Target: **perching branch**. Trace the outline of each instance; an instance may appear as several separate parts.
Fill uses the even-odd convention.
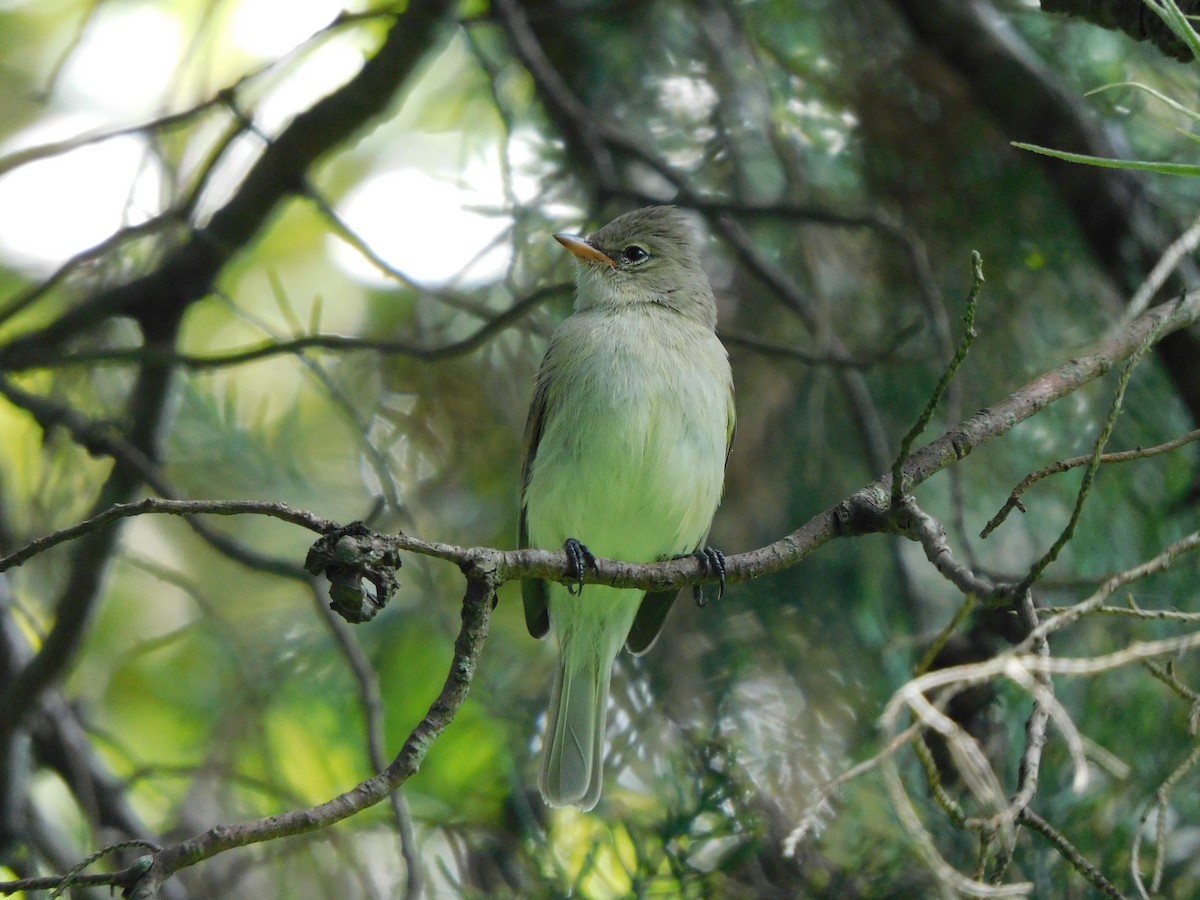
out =
[[[383,771],[387,764],[385,737],[386,718],[379,676],[355,634],[337,617],[336,613],[321,602],[320,593],[314,580],[313,592],[324,621],[358,685],[360,705],[364,716],[369,760],[374,771]],[[405,867],[405,900],[417,900],[423,893],[425,881],[425,868],[418,845],[412,814],[403,791],[397,788],[389,796],[400,851]]]
[[[1041,375],[989,408],[984,409],[927,445],[913,452],[901,469],[910,490],[980,446],[1096,378],[1148,346],[1148,342],[1194,323],[1200,316],[1200,291],[1194,291],[1171,303],[1155,307],[1091,351]],[[732,585],[794,566],[832,538],[890,531],[891,476],[889,472],[815,517],[791,533],[763,548],[727,557],[726,581]],[[602,559],[585,573],[583,582],[650,590],[666,590],[716,582],[697,559],[689,558],[644,564]],[[500,582],[530,577],[569,582],[566,555],[560,551],[526,549],[495,552]],[[104,512],[98,522],[73,527],[71,538],[112,520],[142,511],[181,514],[192,512],[282,514],[276,504],[249,504],[244,508],[219,502],[202,509],[160,500],[146,502],[145,510]],[[463,564],[482,551],[397,534],[378,536],[397,552],[410,552]],[[52,534],[11,556],[21,561],[68,538]],[[310,513],[286,512],[298,516],[297,523],[324,534],[337,526]],[[934,533],[928,538],[935,557],[946,558]],[[15,562],[0,559],[0,571]],[[973,587],[983,589],[989,582],[979,581]]]
[[[453,657],[443,688],[388,768],[337,797],[319,805],[235,825],[218,826],[205,833],[168,847],[155,854],[148,870],[132,880],[131,900],[148,900],[156,895],[164,880],[173,873],[229,849],[324,828],[380,802],[416,772],[431,746],[451,723],[467,697],[489,629],[497,582],[495,561],[486,553],[475,553],[462,567],[467,580],[462,612],[462,624],[454,645]]]

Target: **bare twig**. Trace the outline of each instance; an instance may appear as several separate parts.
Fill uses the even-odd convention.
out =
[[[1168,306],[1155,307],[1131,324],[1130,328],[1094,350],[1044,374],[910,455],[904,466],[904,479],[910,490],[986,442],[1006,433],[1013,426],[1106,372],[1115,362],[1134,354],[1151,337],[1159,337],[1192,323],[1200,314],[1200,291],[1195,291]],[[768,546],[727,558],[727,583],[734,584],[791,567],[833,538],[889,531],[891,477],[889,473]],[[645,564],[600,559],[584,576],[584,582],[662,590],[717,581],[693,558]],[[506,575],[566,580],[566,556],[560,551],[526,549],[501,553],[501,564]],[[474,551],[470,549],[394,534],[388,538],[396,549],[458,562]],[[1062,615],[1074,618],[1090,612],[1127,581],[1123,575],[1092,607],[1081,603]],[[1185,540],[1164,551],[1170,555],[1190,548]],[[1059,627],[1057,617],[1039,625],[1039,630]]]
[[[1017,590],[1024,591],[1037,581],[1041,574],[1058,556],[1062,549],[1072,538],[1079,521],[1093,481],[1101,463],[1104,448],[1115,426],[1123,405],[1125,391],[1134,371],[1142,359],[1162,336],[1162,330],[1170,324],[1172,316],[1168,315],[1150,331],[1127,358],[1121,372],[1108,415],[1094,443],[1094,447],[1080,485],[1070,519],[1052,546],[1032,566]],[[1182,305],[1182,296],[1178,302],[1165,304],[1169,309]]]
[[[916,440],[927,426],[946,389],[965,360],[976,335],[974,324],[978,297],[984,283],[981,255],[977,252],[972,252],[972,284],[967,296],[963,337],[955,353],[931,394],[924,409],[901,441],[897,455],[891,467],[892,479],[892,507],[899,507],[904,494],[903,473],[902,468]]]
[[[34,556],[62,543],[76,539],[121,519],[144,514],[161,514],[179,516],[208,515],[235,515],[254,514],[276,518],[308,529],[317,533],[326,533],[336,528],[337,524],[279,502],[251,501],[167,500],[156,498],[146,498],[138,501],[113,505],[84,521],[37,539],[0,559],[0,572],[21,564]]]
[[[331,825],[383,800],[417,770],[429,749],[454,718],[467,697],[488,632],[497,584],[495,560],[481,552],[463,566],[468,581],[463,603],[462,625],[455,641],[453,657],[444,686],[426,714],[409,735],[398,755],[385,770],[325,803],[235,825],[220,825],[196,837],[167,846],[142,858],[133,865],[98,882],[126,887],[133,900],[147,900],[157,895],[164,882],[174,873],[230,849],[285,836],[301,834]],[[0,893],[8,893],[11,885],[0,882]]]
[[[1151,621],[1155,620],[1185,622],[1200,622],[1200,612],[1186,612],[1174,610],[1148,609],[1111,606],[1102,606],[1088,611],[1087,615],[1106,616],[1121,618],[1133,618]],[[1055,615],[1074,608],[1069,606],[1045,606],[1038,608],[1038,614],[1044,616]]]
[[[1015,821],[1019,822],[1021,814],[1027,810],[1037,791],[1043,753],[1047,738],[1047,726],[1050,720],[1052,707],[1035,695],[1033,707],[1026,722],[1025,733],[1025,747],[1021,755],[1018,773],[1018,788],[1011,799],[1005,815],[1013,815]],[[1026,590],[1019,599],[1017,610],[1025,627],[1031,631],[1038,625],[1038,619],[1031,592]],[[1053,697],[1054,685],[1048,673],[1038,672],[1033,676],[1040,689],[1040,697]],[[997,860],[997,873],[1002,876],[1012,861],[1012,846],[1004,848],[1001,858]],[[1032,651],[1044,659],[1049,657],[1049,643],[1044,637],[1034,643]]]
[[[70,367],[137,363],[141,365],[174,366],[196,370],[208,370],[242,365],[281,355],[297,354],[307,350],[320,349],[342,352],[371,352],[383,355],[399,355],[427,361],[434,361],[468,354],[482,346],[495,335],[515,324],[551,297],[560,295],[569,289],[567,285],[552,285],[533,291],[493,317],[468,337],[447,345],[427,347],[396,340],[376,340],[331,334],[313,334],[285,340],[269,340],[250,347],[205,355],[188,354],[161,347],[117,348],[39,355],[29,352],[4,368],[11,370],[72,368]]]
[[[1058,474],[1089,463],[1094,454],[1086,454],[1057,461],[1034,472],[1024,478],[1013,490],[1002,508],[987,524],[980,534],[980,538],[986,538],[1005,520],[1015,507],[1025,513],[1025,508],[1020,499],[1021,495],[1036,482],[1051,475]],[[1101,454],[1100,464],[1118,463],[1147,458],[1172,451],[1200,439],[1200,429],[1196,429],[1170,441],[1151,447]]]
[[[1190,294],[1180,309],[1155,308],[1130,326],[1130,330],[1093,352],[1039,378],[949,434],[914,452],[905,463],[904,476],[909,484],[918,484],[973,449],[1109,368],[1113,360],[1134,353],[1150,335],[1180,326],[1196,313],[1196,296]],[[1042,673],[1089,674],[1174,652],[1200,643],[1200,638],[1191,635],[1165,641],[1134,644],[1116,654],[1089,660],[1044,659],[1031,651],[1037,639],[1073,622],[1131,581],[1167,567],[1176,556],[1200,544],[1200,536],[1192,535],[1136,569],[1109,578],[1093,598],[1042,624],[1012,654],[971,667],[942,670],[918,678],[908,696],[921,705],[923,725],[937,710],[917,698],[920,694],[1003,676],[1015,679],[1053,710],[1052,697],[1043,696],[1032,676]],[[885,476],[780,541],[756,551],[730,558],[729,578],[732,582],[788,567],[831,538],[888,528],[890,480]],[[397,550],[416,552],[470,566],[479,559],[486,559],[494,582],[525,576],[566,578],[566,558],[561,552],[526,550],[497,553],[426,542],[402,534],[388,537]],[[701,579],[696,560],[679,560],[643,566],[604,560],[586,578],[590,582],[664,589]],[[295,818],[253,830],[254,841],[301,828]],[[194,844],[186,852],[210,855],[225,848],[226,831],[207,836],[198,850]],[[197,507],[156,500],[160,512],[212,512]],[[331,523],[304,513],[294,523],[318,531]],[[271,515],[279,510],[271,504],[272,511],[246,508],[240,511]],[[321,807],[315,827],[319,826],[331,812]],[[1005,805],[998,788],[987,792],[996,796],[998,809]],[[958,751],[973,754],[969,743],[959,740]],[[955,726],[936,720],[953,735]],[[336,815],[352,815],[339,804]],[[976,779],[976,789],[985,783]]]
[[[1155,798],[1147,807],[1140,817],[1137,826],[1133,831],[1131,854],[1131,873],[1140,896],[1146,898],[1153,894],[1159,893],[1166,860],[1166,822],[1171,793],[1182,778],[1200,763],[1200,746],[1196,746],[1162,783],[1156,792]],[[1155,813],[1155,860],[1150,884],[1148,890],[1143,881],[1140,864],[1140,854],[1142,835],[1151,814]]]
[[[495,560],[486,554],[478,554],[464,568],[467,584],[461,629],[455,642],[453,659],[443,688],[420,723],[413,729],[398,755],[385,770],[335,798],[316,806],[239,824],[220,826],[188,840],[167,847],[155,855],[149,870],[136,879],[130,895],[133,900],[148,900],[156,895],[163,881],[176,871],[230,849],[288,835],[300,834],[330,825],[381,801],[402,784],[416,771],[429,749],[454,718],[467,697],[487,635],[497,585]]]
[[[1124,900],[1124,895],[1093,865],[1056,829],[1026,806],[1018,815],[1018,824],[1029,828],[1042,836],[1084,877],[1106,896],[1115,900]]]
[[[384,709],[378,676],[351,629],[325,604],[314,584],[314,595],[318,600],[318,611],[338,646],[358,685],[360,702],[366,723],[368,755],[375,772],[382,772],[387,764],[384,740],[385,728]],[[405,863],[405,900],[419,900],[424,891],[424,864],[419,853],[413,819],[402,789],[397,787],[389,796],[399,840],[401,854]]]
[[[976,573],[955,559],[944,528],[939,521],[921,509],[911,495],[904,495],[896,505],[895,521],[897,526],[920,542],[927,558],[942,575],[966,595],[990,599],[1009,597],[1013,585],[996,582],[986,575]]]

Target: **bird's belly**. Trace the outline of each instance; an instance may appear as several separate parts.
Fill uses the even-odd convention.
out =
[[[579,455],[577,464],[556,473],[548,466],[531,480],[528,496],[530,539],[535,546],[557,548],[569,536],[583,541],[596,555],[633,561],[650,561],[691,551],[703,538],[720,498],[720,478],[696,465],[688,448],[667,446],[650,439],[641,453],[623,442],[615,446],[598,446]],[[711,454],[722,460],[723,448],[714,447]]]

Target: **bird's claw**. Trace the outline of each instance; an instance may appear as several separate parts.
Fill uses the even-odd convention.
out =
[[[718,579],[718,593],[717,600],[720,601],[723,596],[726,584],[726,564],[724,554],[716,548],[705,546],[698,549],[691,555],[699,560],[703,572],[707,575],[715,575]],[[696,606],[702,608],[707,604],[707,599],[704,595],[702,585],[697,584],[693,586],[693,595]]]
[[[568,538],[564,543],[564,549],[568,558],[567,574],[574,580],[574,584],[567,584],[568,593],[572,595],[578,595],[582,593],[584,573],[587,567],[596,568],[596,558],[587,547],[575,538]]]

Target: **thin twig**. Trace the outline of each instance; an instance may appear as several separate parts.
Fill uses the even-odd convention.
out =
[[[911,489],[975,449],[1109,370],[1115,359],[1125,358],[1147,342],[1147,335],[1159,337],[1193,322],[1200,314],[1200,290],[1184,296],[1182,306],[1156,307],[1134,322],[1126,332],[1094,350],[1042,375],[912,454],[904,465],[904,479]],[[727,559],[727,582],[733,584],[790,568],[833,538],[889,531],[890,474],[864,487],[850,497],[819,513],[798,529],[771,544]],[[694,558],[639,564],[601,559],[583,575],[585,583],[664,590],[716,581]],[[1145,572],[1168,566],[1175,555],[1193,548],[1195,534],[1172,545],[1159,557],[1137,569],[1113,577],[1090,599],[1042,623],[1038,630],[1054,630],[1100,607],[1113,592]],[[566,558],[563,552],[527,549],[501,554],[507,572],[520,572],[521,576],[566,580]],[[396,549],[458,562],[464,559],[470,549],[393,534],[390,538]],[[327,521],[313,517],[324,527]]]
[[[323,804],[239,824],[218,826],[198,836],[166,847],[154,855],[149,869],[139,876],[130,892],[131,900],[150,900],[171,874],[228,850],[285,836],[305,833],[332,825],[383,800],[415,773],[432,745],[455,717],[468,695],[488,633],[497,584],[494,560],[482,553],[463,569],[467,575],[467,588],[463,603],[462,625],[455,641],[453,657],[443,688],[387,769]]]
[[[1046,568],[1057,559],[1060,552],[1072,538],[1079,522],[1094,479],[1100,467],[1104,448],[1114,429],[1122,408],[1125,392],[1132,375],[1141,361],[1162,335],[1162,330],[1171,322],[1171,315],[1161,321],[1158,326],[1147,334],[1142,342],[1127,359],[1122,369],[1110,407],[1109,413],[1094,443],[1093,451],[1083,475],[1071,516],[1059,536],[1049,549],[1033,564],[1017,590],[1024,591],[1034,584]],[[1168,306],[1177,307],[1182,299]]]
[[[1026,511],[1020,500],[1021,495],[1036,482],[1051,475],[1058,474],[1089,463],[1093,459],[1093,454],[1087,454],[1056,461],[1028,475],[1014,488],[1004,506],[987,524],[980,534],[980,538],[987,538],[1008,516],[1014,508]],[[1100,464],[1110,464],[1148,458],[1177,449],[1200,438],[1200,429],[1196,429],[1170,441],[1151,447],[1101,454]]]
[[[0,572],[22,564],[34,556],[60,544],[77,538],[118,520],[138,515],[157,514],[180,516],[205,515],[261,515],[276,518],[305,528],[319,534],[324,534],[336,529],[338,524],[280,502],[254,501],[170,500],[156,498],[145,498],[134,502],[116,504],[81,522],[34,540],[10,554],[0,558]]]
[[[1156,620],[1186,622],[1193,622],[1200,621],[1200,612],[1195,613],[1172,610],[1148,609],[1131,609],[1126,607],[1110,606],[1103,606],[1087,611],[1088,615],[1134,618],[1145,620]],[[1038,608],[1038,613],[1043,616],[1054,615],[1073,609],[1071,606],[1047,606]]]
[[[1019,814],[1017,820],[1019,824],[1029,828],[1042,836],[1085,878],[1106,896],[1115,900],[1125,900],[1125,896],[1056,829],[1026,806]]]
[[[549,298],[567,293],[569,285],[555,284],[534,290],[505,310],[501,311],[466,338],[446,345],[427,347],[396,340],[378,340],[330,334],[312,334],[286,340],[269,340],[249,347],[206,355],[190,354],[159,347],[117,348],[46,354],[27,351],[2,367],[10,371],[37,369],[60,369],[81,366],[132,364],[186,368],[194,370],[208,370],[242,365],[281,355],[298,354],[306,350],[319,349],[342,352],[371,352],[380,354],[405,356],[425,361],[436,361],[469,354],[485,344],[496,334],[512,326]]]
[[[939,521],[921,509],[911,495],[904,495],[898,499],[893,495],[895,525],[920,543],[928,561],[948,580],[964,594],[986,599],[1009,598],[1013,585],[993,581],[989,576],[977,573],[964,564],[957,561],[949,545],[949,540],[944,528]],[[893,478],[893,486],[900,482]]]
[[[316,607],[349,667],[359,689],[359,699],[366,724],[368,755],[375,773],[383,771],[387,764],[385,744],[385,711],[377,673],[353,632],[329,606],[314,585],[314,596],[317,600]],[[424,865],[418,849],[413,819],[402,788],[396,788],[389,796],[399,840],[401,854],[405,864],[405,900],[419,900],[424,891]]]
[[[1051,708],[1035,694],[1032,709],[1025,726],[1025,747],[1020,759],[1018,771],[1018,787],[1011,800],[1006,815],[1011,814],[1015,820],[1028,808],[1037,792],[1043,753],[1047,738],[1047,727],[1051,717]],[[1024,591],[1016,606],[1024,626],[1031,632],[1038,625],[1038,618],[1031,591]],[[1042,696],[1053,696],[1053,683],[1048,673],[1040,672],[1033,675],[1035,680],[1042,690]],[[1013,847],[1009,846],[997,861],[997,873],[1002,875],[1011,863]],[[1049,643],[1044,637],[1034,643],[1032,651],[1044,659],[1049,658]]]
[[[891,467],[892,477],[892,506],[898,509],[904,492],[903,466],[909,457],[913,444],[929,423],[944,392],[965,360],[976,335],[974,323],[978,297],[984,283],[981,254],[972,250],[972,285],[967,295],[963,337],[954,355],[933,391],[923,411],[902,439],[895,459]]]

